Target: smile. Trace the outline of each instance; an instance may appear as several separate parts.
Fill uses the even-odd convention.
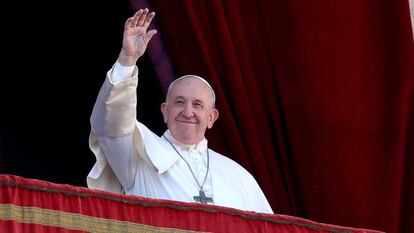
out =
[[[178,122],[183,123],[192,124],[196,124],[197,122],[188,121],[182,120],[177,120]]]

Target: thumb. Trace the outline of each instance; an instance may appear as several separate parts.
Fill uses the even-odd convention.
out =
[[[151,38],[158,32],[154,29],[149,31],[145,34],[145,39],[148,43],[151,39]]]

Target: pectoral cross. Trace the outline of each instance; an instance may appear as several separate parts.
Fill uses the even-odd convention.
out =
[[[199,196],[195,196],[193,197],[195,201],[200,203],[207,204],[209,202],[211,202],[212,204],[213,200],[213,199],[209,197],[206,197],[204,191],[200,190],[199,192]]]

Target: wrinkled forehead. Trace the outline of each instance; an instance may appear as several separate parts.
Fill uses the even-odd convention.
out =
[[[176,86],[179,84],[184,83],[188,81],[190,82],[194,80],[195,81],[206,88],[210,93],[212,98],[212,103],[215,104],[215,101],[216,99],[214,91],[211,85],[204,79],[199,76],[193,75],[185,75],[173,81],[170,85],[168,89],[167,98],[168,98],[171,92],[174,88]]]

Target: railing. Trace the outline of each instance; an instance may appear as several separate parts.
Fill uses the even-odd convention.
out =
[[[378,232],[372,230],[352,228],[320,223],[297,217],[275,214],[276,215],[262,214],[216,206],[145,198],[115,194],[86,188],[54,183],[11,175],[0,175],[0,232],[238,232],[352,232]]]

